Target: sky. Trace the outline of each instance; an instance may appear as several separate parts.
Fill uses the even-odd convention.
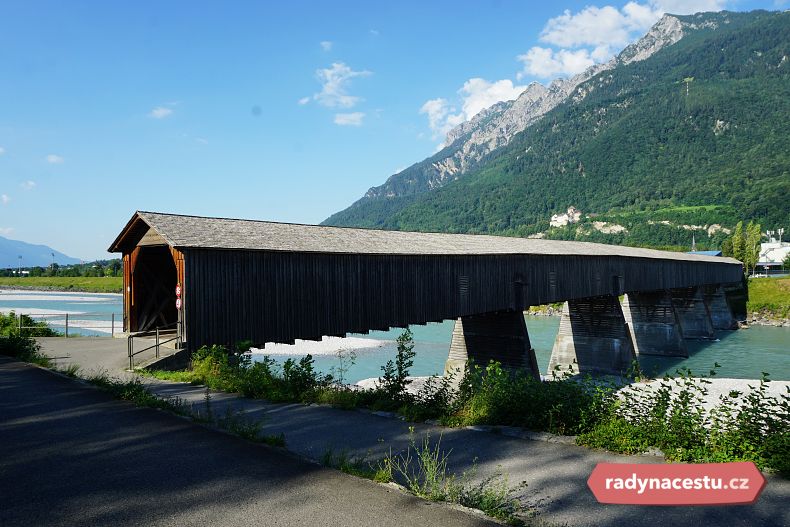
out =
[[[715,10],[786,9],[787,0],[670,0],[525,2],[508,0],[361,2],[331,1],[245,2],[157,1],[113,2],[0,0],[0,236],[49,246],[85,261],[111,257],[105,250],[136,210],[317,224],[361,197],[369,188],[437,151],[447,131],[494,103],[515,98],[531,82],[549,83],[553,78],[573,76],[592,64],[605,61],[642,34],[666,12],[679,14]]]

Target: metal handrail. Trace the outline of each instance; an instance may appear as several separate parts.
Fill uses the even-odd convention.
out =
[[[31,314],[14,312],[18,320],[17,327],[21,335],[22,329],[41,329],[41,326],[29,326],[22,323],[23,317],[27,317],[34,321],[37,317],[49,325],[45,317],[62,317],[64,320],[64,337],[68,339],[69,331],[69,313],[41,313]],[[87,318],[103,316],[106,316],[106,313],[96,312],[94,313],[79,313],[78,316]],[[111,317],[110,324],[110,335],[114,338],[115,332],[115,313],[110,313]],[[82,328],[77,327],[79,329],[85,329],[98,331],[90,327]]]
[[[148,331],[130,333],[127,337],[127,348],[129,363],[129,370],[134,370],[134,356],[149,350],[155,348],[155,358],[160,358],[160,346],[175,341],[177,350],[181,347],[181,321],[155,328],[155,344],[134,352],[134,347],[133,338],[138,337],[150,336],[152,332]],[[173,326],[176,326],[176,336],[163,341],[160,340],[160,330],[169,328]]]

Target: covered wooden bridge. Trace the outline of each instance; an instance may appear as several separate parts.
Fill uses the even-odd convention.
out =
[[[135,213],[108,250],[124,254],[124,325],[127,333],[174,325],[179,320],[182,341],[190,350],[206,344],[233,344],[246,339],[258,345],[270,342],[290,343],[297,339],[316,339],[451,319],[457,320],[448,364],[461,363],[469,354],[482,361],[494,357],[506,363],[535,367],[522,312],[527,306],[566,301],[567,337],[562,343],[563,324],[555,346],[556,364],[577,363],[582,370],[616,371],[638,351],[642,327],[651,342],[671,324],[676,334],[665,345],[641,346],[659,353],[683,353],[682,329],[704,333],[718,315],[720,326],[733,325],[721,286],[741,281],[741,263],[730,259],[597,244],[477,235],[385,231],[166,214],[140,211]],[[624,314],[617,299],[627,292],[630,301]]]

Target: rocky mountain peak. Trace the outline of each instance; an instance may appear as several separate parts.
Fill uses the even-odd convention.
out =
[[[477,164],[489,153],[508,144],[513,137],[530,126],[551,110],[573,95],[575,100],[582,100],[591,89],[576,89],[600,73],[617,67],[646,59],[661,49],[680,40],[684,34],[684,23],[672,15],[664,15],[642,38],[627,47],[616,57],[605,63],[595,64],[583,72],[568,79],[554,79],[547,87],[538,82],[531,82],[515,100],[500,102],[480,112],[469,120],[455,127],[447,133],[442,149],[437,155],[389,178],[383,185],[371,188],[362,199],[389,198],[432,190],[460,177]]]

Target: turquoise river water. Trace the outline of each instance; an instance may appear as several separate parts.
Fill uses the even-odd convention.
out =
[[[762,372],[768,372],[773,380],[790,380],[790,328],[753,326],[747,329],[718,332],[716,341],[688,341],[690,357],[686,359],[641,356],[640,361],[642,369],[651,374],[673,373],[677,368],[688,368],[697,374],[707,374],[717,361],[720,365],[717,376],[733,378],[759,378]],[[111,332],[110,324],[111,316],[115,312],[117,332],[121,317],[122,307],[120,295],[77,293],[66,293],[2,290],[0,294],[0,312],[29,313],[40,319],[44,314],[69,313],[70,333],[80,333],[84,335],[107,335]],[[411,327],[414,337],[416,355],[411,373],[417,376],[437,374],[443,371],[453,328],[453,321]],[[353,351],[357,357],[346,373],[346,380],[352,382],[381,375],[381,365],[395,356],[395,340],[402,330],[396,329],[384,332],[378,331],[363,335],[348,335],[372,340],[370,347],[358,346]],[[527,316],[526,320],[531,342],[536,351],[537,359],[542,372],[546,372],[553,342],[559,325],[559,317],[539,317]],[[339,361],[337,355],[330,351],[323,355],[315,355],[316,366],[326,373],[338,368]],[[63,330],[64,316],[51,316],[44,317],[54,328]],[[302,356],[277,354],[277,360]]]

